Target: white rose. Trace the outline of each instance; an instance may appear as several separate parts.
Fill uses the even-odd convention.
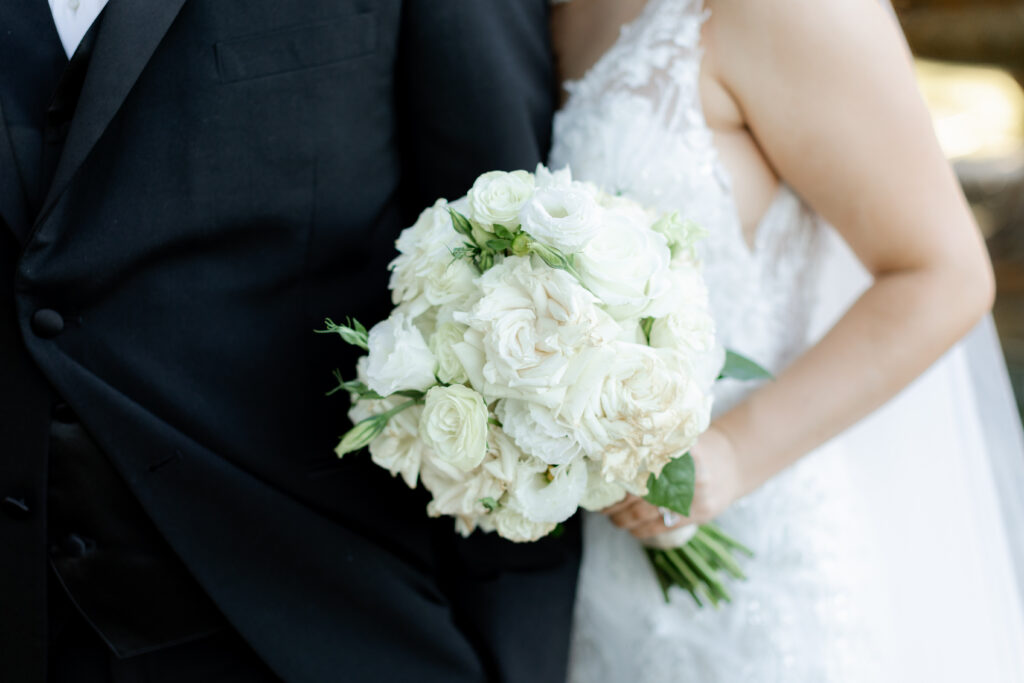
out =
[[[670,270],[671,255],[665,237],[647,227],[645,214],[625,209],[607,210],[603,227],[576,258],[576,265],[584,285],[602,301],[611,315],[618,320],[662,314],[653,304],[665,302],[672,286]]]
[[[488,230],[495,224],[510,228],[516,228],[519,224],[519,213],[527,201],[532,197],[535,187],[533,175],[526,171],[509,172],[495,171],[485,173],[477,178],[467,196],[471,218],[482,225]]]
[[[435,360],[421,333],[413,324],[409,317],[401,313],[393,313],[389,319],[380,322],[371,329],[368,338],[369,354],[366,369],[368,387],[382,396],[387,396],[401,390],[419,390],[424,391],[436,383],[434,375]]]
[[[553,185],[539,189],[521,211],[520,216],[522,227],[531,237],[548,246],[553,247],[567,255],[580,252],[597,233],[601,226],[602,211],[589,191],[579,183],[574,183],[567,187]]]
[[[606,355],[602,375],[595,370],[580,379],[576,388],[585,400],[566,402],[566,408],[576,411],[571,417],[589,434],[585,444],[603,444],[601,450],[589,453],[590,457],[601,458],[601,474],[607,482],[616,481],[635,493],[644,493],[648,474],[657,475],[670,459],[688,451],[707,427],[710,419],[711,399],[696,382],[685,359],[675,351],[619,343]]]
[[[436,455],[438,459],[462,471],[469,471],[481,464],[487,451],[488,412],[482,396],[474,390],[462,385],[435,386],[427,392],[420,422],[420,436]]]
[[[589,511],[600,511],[623,500],[627,494],[626,489],[614,482],[606,482],[601,472],[600,461],[587,458],[588,476],[586,491],[578,503],[580,507]]]
[[[450,304],[462,304],[471,300],[475,293],[474,279],[478,273],[466,259],[453,259],[452,250],[462,245],[464,238],[454,230],[448,210],[449,206],[444,200],[439,200],[436,204],[422,212],[415,224],[403,231],[395,243],[400,254],[389,265],[391,272],[389,287],[392,292],[392,301],[396,306],[401,305],[415,318],[429,307]]]
[[[584,449],[570,427],[562,423],[552,412],[550,408],[536,403],[517,399],[503,399],[497,403],[495,411],[505,433],[513,439],[519,448],[549,465],[563,465],[584,455]]]
[[[513,492],[513,501],[511,505],[532,521],[537,522],[556,523],[564,521],[574,514],[586,490],[588,475],[586,463],[580,458],[564,466],[552,467],[538,460],[534,467],[523,464]]]
[[[529,519],[520,512],[508,507],[503,507],[492,516],[494,525],[497,532],[501,537],[514,542],[534,542],[550,534],[556,527],[557,523],[547,523],[535,522]]]
[[[453,314],[456,320],[468,326],[463,342],[455,345],[455,352],[469,376],[472,386],[490,400],[503,397],[517,398],[528,397],[551,406],[558,403],[570,380],[573,359],[587,348],[607,343],[619,334],[618,326],[607,314],[598,308],[596,299],[566,272],[549,268],[526,257],[509,257],[482,275],[478,281],[482,295],[469,312]]]
[[[454,351],[454,345],[462,341],[467,326],[455,322],[447,321],[439,324],[429,341],[429,346],[437,362],[437,376],[442,382],[450,384],[462,384],[468,381],[468,376]]]

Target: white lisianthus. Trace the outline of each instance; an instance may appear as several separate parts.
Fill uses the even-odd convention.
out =
[[[470,212],[470,218],[480,224],[488,231],[496,224],[509,228],[516,228],[519,224],[519,213],[528,200],[532,197],[535,187],[533,174],[520,170],[511,172],[495,171],[485,173],[478,177],[467,196]]]
[[[468,313],[455,313],[455,320],[468,326],[463,342],[455,345],[455,352],[469,376],[471,384],[490,401],[496,398],[528,398],[550,405],[557,404],[564,392],[574,358],[586,348],[604,344],[618,335],[618,327],[608,315],[597,307],[597,300],[566,272],[549,268],[526,257],[510,257],[482,275],[478,281],[482,296]]]
[[[539,189],[556,188],[568,189],[573,183],[571,171],[568,165],[558,170],[552,171],[542,164],[538,164],[534,174],[536,187]]]
[[[424,391],[436,383],[434,374],[435,360],[421,333],[413,324],[409,317],[401,313],[394,313],[390,317],[371,328],[368,337],[369,355],[366,368],[367,385],[383,397],[402,390],[417,390]]]
[[[513,439],[519,448],[549,465],[564,465],[584,455],[584,449],[570,427],[560,422],[550,409],[537,403],[516,399],[503,399],[497,403],[495,411],[505,433]]]
[[[508,540],[515,542],[534,542],[548,535],[556,528],[557,524],[532,521],[520,512],[510,507],[503,507],[492,515],[494,526],[499,535]]]
[[[481,395],[468,387],[461,385],[435,386],[427,392],[420,422],[420,436],[436,455],[438,459],[462,471],[469,471],[481,464],[487,452],[488,415],[487,408]]]
[[[586,463],[580,458],[566,465],[557,467],[549,466],[538,460],[534,461],[537,466],[522,465],[513,493],[514,500],[513,507],[517,507],[531,521],[545,523],[558,523],[564,521],[574,514],[586,490],[588,475]]]
[[[429,346],[437,362],[436,376],[443,382],[450,384],[461,384],[468,381],[468,375],[453,350],[454,344],[461,343],[467,326],[451,321],[447,321],[439,324],[429,340]]]
[[[617,320],[663,314],[654,304],[665,304],[672,287],[670,268],[671,255],[665,237],[647,227],[646,218],[642,211],[635,212],[628,209],[607,210],[605,225],[576,258],[576,266],[582,278],[583,284],[603,302],[607,311]]]
[[[579,503],[580,507],[589,511],[600,511],[623,500],[628,493],[619,483],[606,481],[601,473],[600,462],[592,459],[587,459],[588,477],[586,490]]]
[[[401,305],[415,318],[431,306],[460,305],[470,300],[475,294],[474,280],[477,274],[471,263],[464,259],[454,259],[451,251],[460,246],[464,238],[453,229],[447,201],[439,200],[436,204],[422,212],[415,224],[403,231],[395,243],[400,254],[390,264],[391,275],[389,286],[392,292],[392,301],[396,306]]]
[[[521,228],[534,239],[567,255],[580,252],[597,233],[601,226],[602,210],[597,204],[592,194],[580,184],[574,183],[568,187],[552,186],[540,188],[523,208],[520,214]]]

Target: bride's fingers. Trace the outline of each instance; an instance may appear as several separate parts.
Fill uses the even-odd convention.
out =
[[[642,501],[642,499],[636,496],[629,494],[619,502],[608,507],[602,510],[602,513],[608,515],[612,515],[622,511],[623,510],[633,506]]]
[[[660,516],[657,520],[638,525],[630,529],[630,533],[635,537],[639,539],[645,539],[683,527],[692,523],[692,521],[686,518],[680,517],[678,522],[667,528]]]
[[[631,530],[639,526],[660,520],[661,514],[656,507],[646,503],[642,503],[630,507],[613,514],[609,515],[612,522],[617,526],[624,529]]]

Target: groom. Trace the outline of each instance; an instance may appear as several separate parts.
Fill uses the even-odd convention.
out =
[[[386,269],[397,233],[438,196],[457,197],[480,171],[534,167],[547,149],[554,91],[546,22],[548,0],[302,0],[109,0],[22,0],[0,8],[0,483],[0,682],[81,681],[277,681],[558,681],[564,674],[579,548],[578,528],[533,545],[516,546],[491,536],[456,537],[451,520],[428,520],[424,498],[356,453],[338,461],[331,451],[346,422],[344,400],[326,396],[334,367],[354,367],[338,338],[312,334],[326,316],[374,322],[389,311]]]

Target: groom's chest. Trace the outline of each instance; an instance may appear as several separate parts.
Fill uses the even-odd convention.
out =
[[[188,198],[193,205],[214,211],[220,223],[254,208],[287,217],[290,207],[308,211],[319,165],[322,180],[356,181],[355,167],[371,168],[393,148],[393,76],[398,30],[398,0],[305,0],[299,4],[265,0],[113,0],[97,21],[92,56],[62,121],[52,112],[68,61],[60,40],[77,30],[60,22],[59,7],[36,0],[6,8],[0,50],[5,66],[0,81],[0,213],[24,244],[73,194],[91,193],[90,207],[99,203],[99,187],[117,185],[119,195],[159,202],[161,193]],[[57,154],[50,178],[43,172],[46,153]],[[48,127],[61,128],[58,145],[48,144]],[[90,20],[79,16],[78,30]]]

